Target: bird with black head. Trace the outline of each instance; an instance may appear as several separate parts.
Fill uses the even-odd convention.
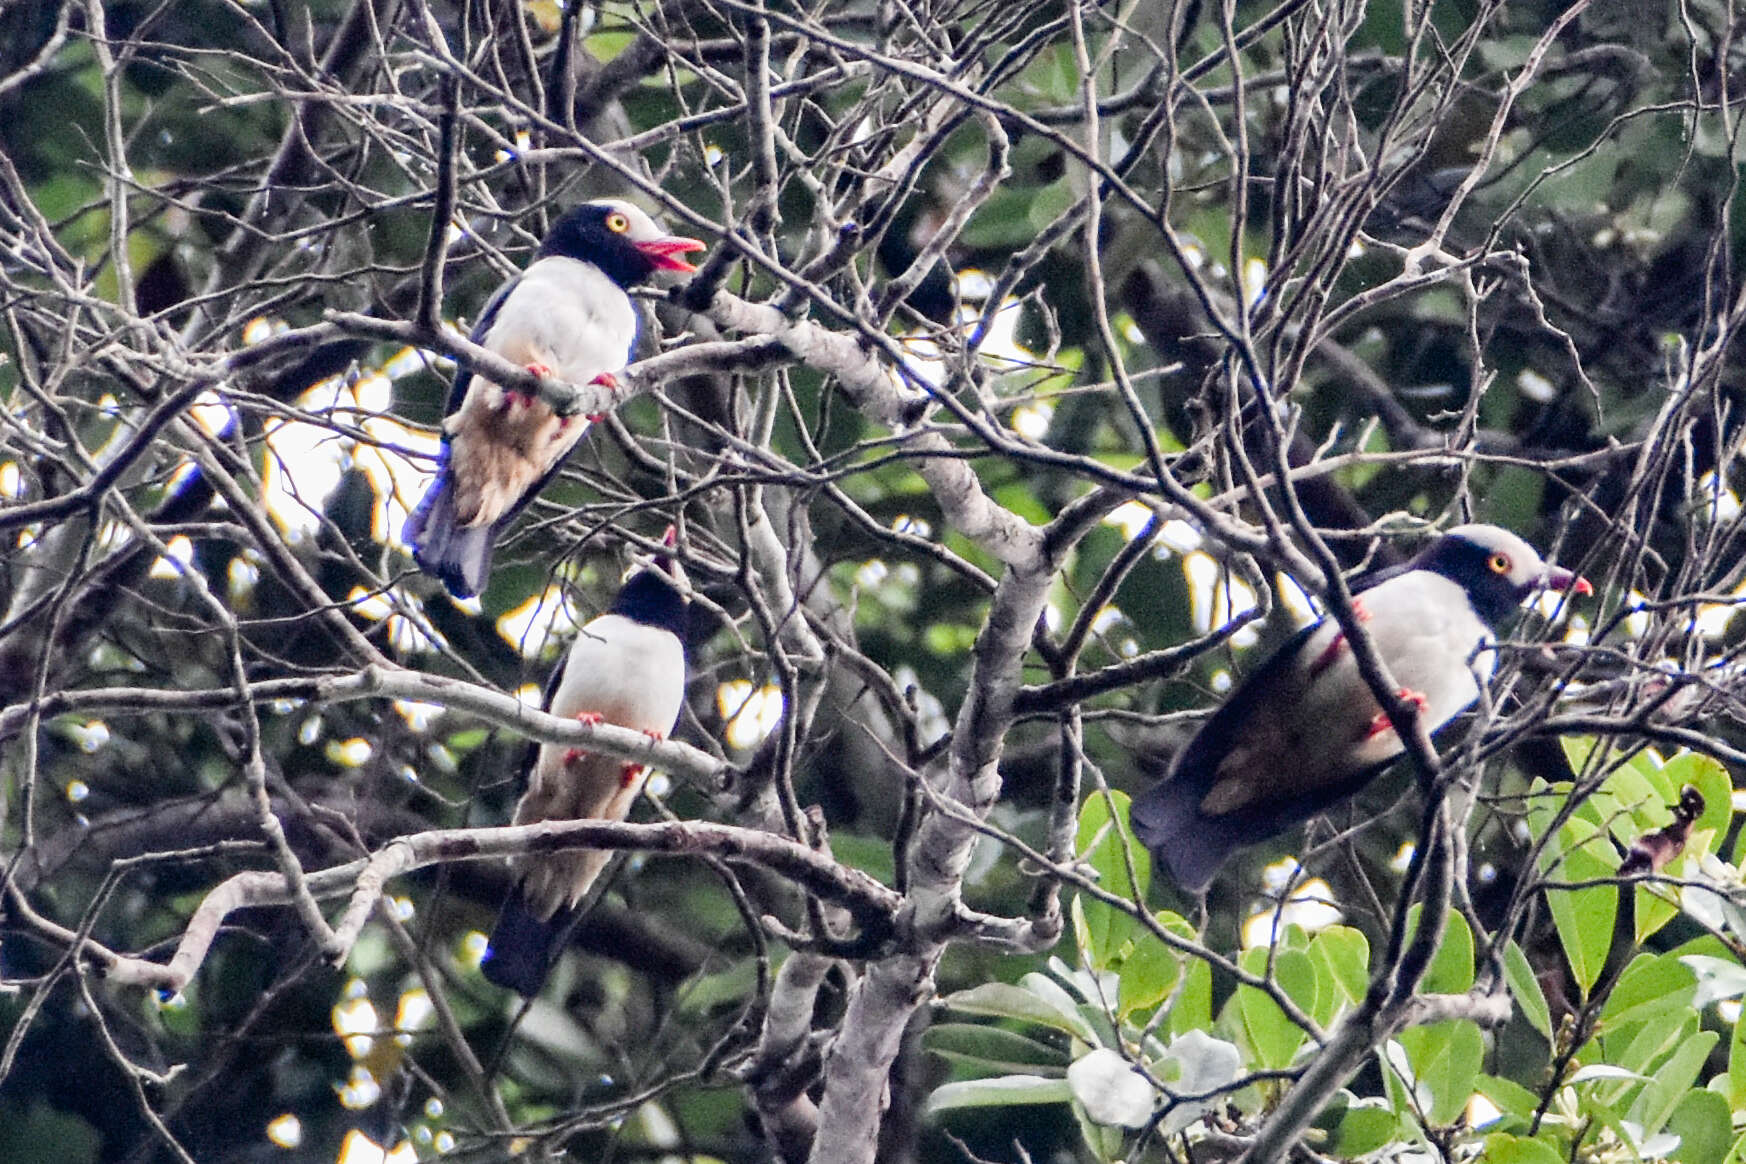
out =
[[[1130,818],[1136,835],[1187,891],[1203,891],[1232,852],[1269,838],[1355,794],[1406,749],[1363,676],[1338,622],[1327,617],[1299,631],[1241,683],[1180,752],[1161,781],[1133,801]],[[1454,527],[1408,563],[1353,581],[1354,611],[1405,699],[1415,705],[1427,730],[1436,731],[1476,701],[1496,662],[1491,639],[1497,627],[1539,589],[1592,594],[1589,582],[1563,569],[1547,565],[1529,543],[1491,524]]]
[[[686,681],[685,640],[689,612],[676,561],[669,553],[631,574],[606,612],[584,624],[547,689],[546,708],[553,715],[634,729],[662,740],[674,729],[683,705]],[[511,863],[514,884],[490,938],[481,969],[490,981],[530,997],[539,991],[562,940],[611,854],[605,850],[584,849],[514,858]],[[566,819],[624,820],[648,778],[642,764],[549,743],[530,750],[525,789],[512,818],[515,825]]]
[[[659,271],[692,272],[696,268],[682,256],[706,247],[700,240],[669,234],[641,209],[625,201],[605,200],[579,204],[555,220],[531,264],[492,295],[471,333],[471,340],[540,376],[617,389],[616,374],[628,364],[638,336],[640,315],[627,291]],[[486,582],[496,535],[544,486],[595,418],[561,416],[539,398],[502,387],[462,366],[458,369],[447,403],[437,475],[404,526],[404,537],[420,567],[440,578],[452,594],[464,597],[478,593]]]

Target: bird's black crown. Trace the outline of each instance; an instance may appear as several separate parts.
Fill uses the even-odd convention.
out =
[[[636,247],[627,226],[614,229],[610,222],[624,222],[624,214],[615,204],[588,202],[572,208],[555,221],[541,245],[538,257],[560,256],[590,263],[598,268],[620,287],[629,288],[646,280],[658,267],[656,260]]]
[[[670,631],[683,642],[686,636],[688,620],[688,604],[674,584],[658,566],[650,566],[638,571],[625,583],[609,609],[609,613],[617,614],[640,624]]]

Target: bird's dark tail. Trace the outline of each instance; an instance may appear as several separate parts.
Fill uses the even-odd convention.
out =
[[[527,999],[537,995],[578,913],[575,909],[560,909],[548,920],[543,921],[533,912],[519,887],[512,890],[500,913],[488,943],[481,965],[484,976],[494,984],[515,991]]]
[[[1174,880],[1186,891],[1197,893],[1205,889],[1233,850],[1241,845],[1240,830],[1231,827],[1231,822],[1208,818],[1198,807],[1206,791],[1177,775],[1162,780],[1132,802],[1129,818],[1135,835],[1169,870]]]
[[[448,468],[445,464],[404,526],[403,539],[411,546],[414,558],[421,568],[439,578],[455,597],[472,597],[483,588],[488,575],[496,529],[495,525],[460,526],[457,522]]]

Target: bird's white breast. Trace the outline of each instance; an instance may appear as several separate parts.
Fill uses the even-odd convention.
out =
[[[544,363],[560,379],[583,385],[602,373],[614,373],[626,366],[637,334],[638,316],[629,296],[594,265],[560,255],[538,259],[520,276],[482,340],[483,345],[519,364]]]
[[[609,612],[590,621],[579,632],[564,665],[563,676],[552,700],[551,713],[569,719],[587,711],[598,714],[608,723],[665,736],[673,730],[682,704],[685,686],[685,665],[682,644],[674,634]]]
[[[1423,722],[1434,731],[1475,701],[1479,682],[1489,678],[1495,666],[1495,653],[1483,647],[1490,642],[1490,630],[1474,611],[1461,586],[1430,571],[1412,571],[1390,579],[1357,596],[1367,619],[1364,627],[1398,685],[1425,698]],[[1307,673],[1305,696],[1299,713],[1307,722],[1325,725],[1319,736],[1332,750],[1359,738],[1356,761],[1373,764],[1398,754],[1403,747],[1391,731],[1365,739],[1365,725],[1378,709],[1348,645],[1335,645],[1341,634],[1338,625],[1330,618],[1308,639],[1295,664]]]

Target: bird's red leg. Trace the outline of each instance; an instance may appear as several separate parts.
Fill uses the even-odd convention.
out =
[[[574,717],[578,722],[590,726],[597,726],[604,722],[603,716],[599,713],[591,711],[583,711]],[[586,756],[586,751],[581,748],[570,748],[564,754],[563,761],[566,765],[573,764]]]
[[[621,787],[630,788],[646,769],[644,764],[632,762],[627,762],[621,770]],[[662,731],[648,729],[642,729],[644,735],[654,742],[663,742],[666,737]]]
[[[1392,722],[1385,712],[1378,712],[1373,718],[1365,736],[1365,740],[1373,739],[1393,730]],[[1429,700],[1425,694],[1401,687],[1396,694],[1399,699],[1412,703],[1421,715],[1429,710]]]
[[[1346,638],[1344,632],[1339,632],[1311,665],[1310,674],[1312,679],[1318,676],[1338,658],[1340,651],[1346,646]],[[1354,597],[1351,604],[1354,616],[1359,623],[1368,623],[1372,616],[1363,606],[1361,597]]]
[[[616,404],[616,398],[620,390],[616,377],[610,372],[601,372],[591,379],[590,384],[606,387],[613,394]],[[586,418],[592,423],[599,423],[605,418],[605,412],[591,414]]]

